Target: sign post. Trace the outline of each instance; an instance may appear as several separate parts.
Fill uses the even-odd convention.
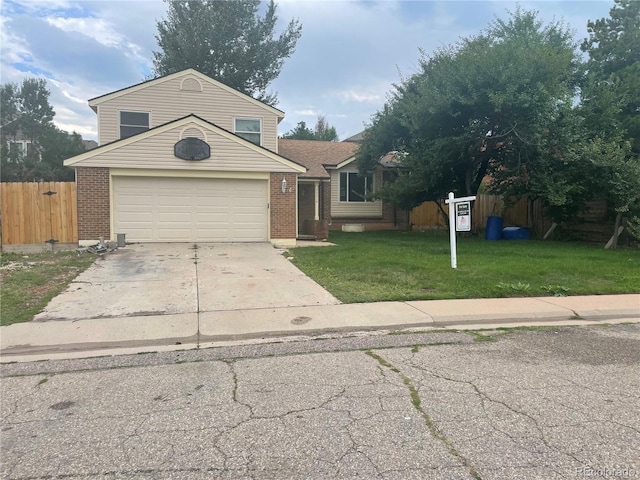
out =
[[[450,192],[445,203],[449,205],[449,223],[450,239],[451,261],[451,269],[457,269],[457,258],[456,231],[471,231],[471,215],[470,202],[477,198],[474,196],[463,197],[455,198],[454,192]]]

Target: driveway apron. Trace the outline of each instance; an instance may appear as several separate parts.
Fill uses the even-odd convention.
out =
[[[171,315],[209,311],[333,304],[339,303],[335,298],[301,272],[269,244],[139,244],[128,246],[104,257],[76,278],[66,291],[54,298],[41,313],[35,317],[35,321],[94,319]]]
[[[198,262],[199,306],[201,312],[224,310],[239,310],[296,306],[327,305],[337,304],[339,301],[293,265],[269,244],[204,244],[197,250]]]

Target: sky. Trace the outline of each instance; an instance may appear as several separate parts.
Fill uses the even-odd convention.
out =
[[[459,39],[479,33],[497,18],[504,18],[519,5],[526,10],[536,10],[543,21],[563,21],[573,32],[578,43],[587,36],[587,22],[608,16],[614,0],[523,0],[519,2],[474,0],[465,1],[395,0],[372,1],[320,0],[278,0],[279,33],[292,18],[302,23],[302,35],[292,56],[286,60],[280,75],[269,87],[278,94],[277,108],[285,112],[285,119],[280,123],[279,134],[285,134],[303,120],[310,128],[314,126],[319,115],[324,115],[330,125],[335,126],[341,140],[362,131],[375,113],[383,107],[395,84],[418,71],[421,51],[428,54],[438,48],[457,43]],[[51,94],[50,101],[56,113],[54,121],[61,129],[80,133],[86,139],[98,140],[96,115],[88,106],[89,99],[141,82],[151,74],[153,53],[159,50],[155,37],[158,21],[166,19],[167,4],[160,0],[0,0],[0,83],[20,82],[27,77],[45,78]]]

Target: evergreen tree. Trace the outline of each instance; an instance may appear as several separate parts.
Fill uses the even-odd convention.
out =
[[[284,134],[281,138],[286,139],[311,140],[326,141],[330,141],[334,142],[339,140],[336,128],[328,124],[325,116],[319,116],[316,125],[312,131],[306,124],[304,121],[300,121],[294,129]]]

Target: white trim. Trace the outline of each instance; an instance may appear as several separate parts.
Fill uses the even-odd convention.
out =
[[[255,117],[237,116],[233,116],[233,132],[242,138],[240,134],[252,134],[259,133],[260,137],[260,141],[259,145],[262,146],[264,137],[263,132],[263,117]],[[260,132],[242,131],[238,132],[236,124],[237,120],[241,120],[258,121],[260,126]]]
[[[109,194],[110,204],[109,208],[110,224],[111,240],[115,240],[116,235],[115,228],[114,212],[115,210],[115,197],[113,185],[113,178],[112,171],[110,168],[109,173]]]
[[[211,171],[177,170],[155,169],[137,169],[115,168],[110,168],[110,177],[117,176],[133,176],[156,177],[207,178],[245,179],[250,180],[268,180],[270,175],[268,172],[245,172],[223,171]]]
[[[319,213],[319,206],[320,202],[319,197],[319,188],[320,182],[315,180],[314,185],[314,209],[315,207],[314,216],[314,220],[318,221],[320,220]]]
[[[11,145],[20,145],[20,154],[25,154],[25,156],[28,152],[28,145],[33,145],[33,142],[30,140],[23,139],[25,140],[8,140],[9,146],[10,151],[11,149]]]
[[[98,140],[98,146],[102,145],[101,128],[100,123],[101,125],[100,118],[100,108],[99,106],[94,110],[96,111],[97,119]]]
[[[272,212],[271,207],[271,174],[268,174],[267,183],[267,237],[270,241],[271,237],[271,216]]]
[[[184,135],[185,131],[192,128],[200,131],[200,132],[204,138],[204,141],[208,143],[208,138],[206,133],[203,129],[199,127],[185,126],[180,132],[179,137],[181,140],[185,138]]]
[[[350,164],[355,161],[355,156],[353,156],[341,162],[335,166],[333,167],[327,167],[325,168],[334,169],[340,169]]]

